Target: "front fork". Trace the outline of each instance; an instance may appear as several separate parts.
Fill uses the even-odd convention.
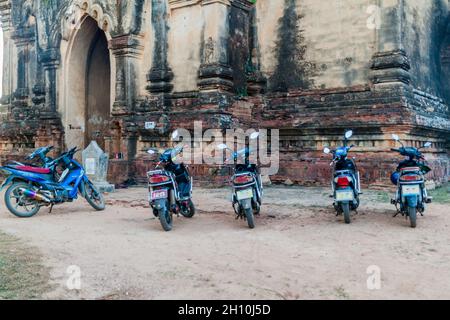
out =
[[[0,192],[2,191],[9,185],[13,182],[14,176],[12,175],[10,175],[3,183],[0,188]]]

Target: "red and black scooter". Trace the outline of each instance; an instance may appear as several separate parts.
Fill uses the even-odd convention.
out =
[[[195,214],[195,207],[192,198],[192,190],[193,182],[188,169],[186,165],[182,163],[176,163],[175,159],[179,154],[183,152],[183,147],[176,147],[160,152],[155,149],[148,150],[148,153],[154,155],[159,154],[159,161],[155,170],[147,172],[149,191],[149,200],[155,216],[159,218],[162,226],[165,231],[171,231],[173,227],[173,215],[181,215],[187,218],[192,218]],[[172,140],[178,138],[178,131],[175,131],[172,136]]]

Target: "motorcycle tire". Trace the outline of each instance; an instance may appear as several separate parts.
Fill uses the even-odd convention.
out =
[[[255,224],[253,210],[252,208],[247,208],[249,209],[245,209],[245,214],[248,225],[250,229],[254,229],[255,228]]]
[[[189,200],[188,211],[186,212],[181,211],[181,214],[186,218],[193,218],[196,212],[195,206],[192,200]]]
[[[417,226],[417,209],[414,207],[408,207],[408,214],[410,221],[411,228],[416,228]]]
[[[5,193],[4,200],[5,198],[5,204],[8,210],[14,215],[19,218],[30,218],[34,216],[39,212],[41,207],[37,201],[30,201],[34,205],[29,211],[26,206],[19,206],[21,207],[25,207],[25,213],[18,210],[19,204],[18,206],[19,196],[17,193],[21,187],[22,188],[28,189],[31,187],[25,183],[14,183],[9,187]],[[13,203],[13,198],[16,198],[16,203]]]
[[[255,209],[254,210],[254,215],[259,216],[261,212],[261,205],[257,204]]]
[[[164,231],[168,232],[172,230],[173,228],[173,218],[171,213],[168,209],[168,205],[163,208],[159,210],[158,209],[158,214],[161,225]]]
[[[350,224],[351,223],[350,210],[350,204],[347,202],[341,204],[344,217],[344,220],[346,224]]]
[[[101,211],[105,210],[106,206],[103,194],[98,191],[92,183],[91,183],[86,182],[85,185],[86,194],[85,197],[86,201],[97,211]]]

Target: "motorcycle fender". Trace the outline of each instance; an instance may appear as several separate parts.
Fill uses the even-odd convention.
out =
[[[15,177],[13,176],[9,176],[3,183],[0,188],[0,192],[4,190],[8,185],[12,183]]]
[[[418,196],[409,196],[405,198],[405,201],[408,207],[412,208],[416,208],[418,205]]]
[[[158,199],[153,202],[153,208],[157,210],[161,210],[166,208],[166,205],[167,199]]]
[[[245,210],[247,209],[251,209],[252,207],[252,199],[245,199],[247,200],[242,200],[240,203],[241,207]]]

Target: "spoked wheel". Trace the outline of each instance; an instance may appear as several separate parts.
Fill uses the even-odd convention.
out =
[[[347,201],[346,203],[341,203],[342,207],[344,218],[346,224],[350,224],[351,223],[350,210],[350,205]]]
[[[417,211],[415,207],[408,207],[408,214],[410,221],[411,228],[416,228],[417,224]]]
[[[25,183],[15,183],[6,190],[5,196],[5,203],[9,211],[14,215],[20,218],[28,218],[32,217],[38,213],[41,207],[38,201],[37,201],[25,196],[21,190],[22,189],[32,189],[32,187]]]
[[[184,209],[186,210],[182,210],[181,213],[185,218],[191,218],[195,215],[196,211],[195,206],[192,200],[193,199],[190,199],[186,208]]]
[[[85,197],[87,201],[95,210],[99,211],[103,211],[106,207],[104,197],[101,192],[99,192],[95,186],[90,182],[86,182],[85,185],[86,193]]]

